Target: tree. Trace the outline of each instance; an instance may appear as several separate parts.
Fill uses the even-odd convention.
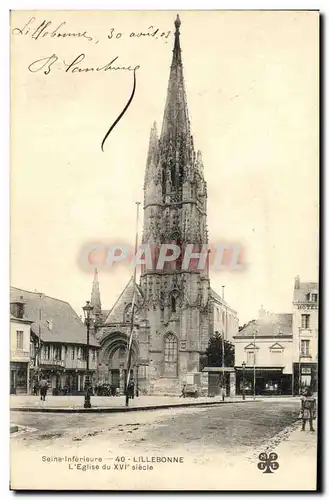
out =
[[[222,356],[223,350],[222,339],[222,335],[217,332],[209,340],[208,346],[206,352],[207,359],[209,367],[222,367]],[[233,344],[229,341],[224,339],[224,363],[225,367],[233,367],[235,359],[235,349]]]

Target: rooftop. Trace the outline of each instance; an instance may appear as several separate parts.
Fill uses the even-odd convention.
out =
[[[31,326],[32,331],[38,336],[40,335],[42,340],[48,342],[54,342],[78,344],[86,344],[86,327],[68,302],[48,296],[38,292],[33,292],[14,287],[10,288],[10,297],[11,301],[15,300],[22,295],[25,302],[25,309],[24,320],[28,320],[33,322]],[[90,345],[95,346],[100,346],[94,337],[90,334]]]
[[[257,337],[268,337],[272,336],[276,337],[290,335],[292,336],[292,314],[288,313],[282,313],[276,314],[270,313],[266,313],[264,316],[256,320],[253,320],[248,323],[241,329],[236,337],[253,337],[254,335]]]

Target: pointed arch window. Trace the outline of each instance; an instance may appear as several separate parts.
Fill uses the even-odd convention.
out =
[[[172,313],[176,313],[176,298],[173,294],[171,297],[171,311]]]
[[[176,363],[177,361],[177,341],[176,337],[172,334],[168,334],[165,338],[165,347],[164,351],[165,355],[165,362],[172,363]]]

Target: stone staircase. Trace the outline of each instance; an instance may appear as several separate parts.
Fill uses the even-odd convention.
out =
[[[177,396],[181,395],[183,383],[177,378],[162,377],[151,382],[150,389],[150,395],[173,396]]]

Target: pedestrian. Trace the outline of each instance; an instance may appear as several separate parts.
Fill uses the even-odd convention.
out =
[[[182,391],[180,397],[181,397],[185,398],[186,396],[186,384],[183,384]]]
[[[48,382],[45,377],[42,377],[40,383],[40,397],[41,401],[45,401],[46,396],[47,394],[48,386]]]
[[[33,393],[36,397],[38,394],[39,390],[39,386],[38,381],[35,381],[33,388]]]
[[[129,382],[128,387],[128,397],[134,399],[135,385],[135,383],[133,379],[132,378]]]
[[[305,431],[306,422],[309,421],[310,431],[314,432],[313,421],[316,417],[316,401],[313,395],[312,391],[310,387],[306,387],[303,392],[301,398],[301,410],[302,426],[301,431]]]

